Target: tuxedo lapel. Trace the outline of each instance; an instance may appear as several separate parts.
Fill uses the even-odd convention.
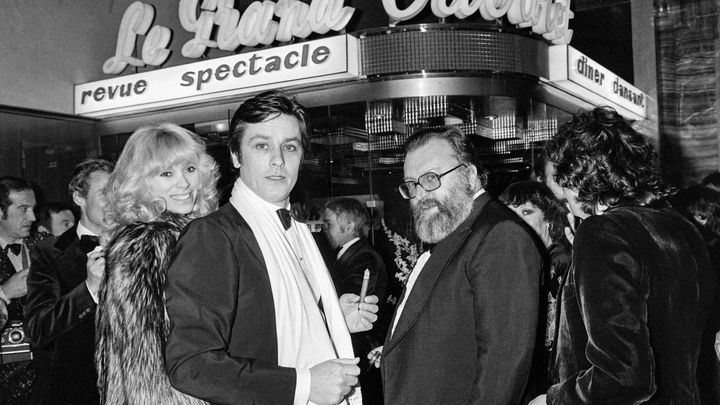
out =
[[[348,248],[339,259],[336,260],[335,266],[333,266],[333,271],[339,271],[345,267],[357,253],[360,249],[363,242],[361,239],[356,242],[348,247]]]
[[[467,219],[454,231],[444,239],[438,243],[431,256],[425,264],[408,297],[402,313],[392,336],[388,335],[384,351],[385,355],[395,346],[412,327],[421,314],[432,297],[443,274],[447,269],[451,261],[472,231],[472,227],[484,207],[490,199],[488,193],[484,193],[473,202],[473,209]]]

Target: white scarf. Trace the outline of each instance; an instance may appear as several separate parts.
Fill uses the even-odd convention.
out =
[[[330,276],[322,257],[308,228],[293,220],[290,229],[285,230],[276,212],[280,208],[265,201],[251,190],[238,178],[234,186],[230,202],[248,223],[258,243],[266,265],[274,301],[279,366],[308,369],[326,360],[341,358],[353,358],[354,354],[348,328]],[[321,297],[327,325],[327,329],[317,302]],[[360,401],[360,390],[356,389],[350,403]]]

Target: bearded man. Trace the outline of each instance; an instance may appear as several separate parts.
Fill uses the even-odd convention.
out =
[[[410,201],[416,232],[422,241],[437,246],[421,255],[409,278],[386,339],[380,362],[386,403],[395,404],[516,404],[520,402],[529,376],[537,326],[539,278],[542,262],[538,247],[529,230],[515,214],[484,191],[488,175],[480,164],[471,139],[454,127],[442,132],[427,130],[413,134],[407,143],[404,170],[405,182],[398,187],[401,195]]]

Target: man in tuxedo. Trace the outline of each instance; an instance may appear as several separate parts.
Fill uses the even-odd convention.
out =
[[[9,327],[11,322],[22,322],[27,288],[26,282],[30,260],[30,249],[47,235],[30,232],[36,219],[34,211],[36,204],[35,194],[32,185],[24,179],[9,176],[0,178],[0,299],[3,303],[0,307],[0,318],[7,318],[5,328]],[[34,361],[22,360],[24,356],[2,356],[0,363],[0,404],[27,404],[31,397],[31,388],[41,361],[45,360],[42,355]]]
[[[359,372],[349,333],[369,330],[377,317],[376,296],[360,304],[358,295],[348,294],[338,300],[327,268],[308,228],[294,219],[289,212],[289,195],[296,182],[303,154],[309,145],[309,124],[304,108],[292,97],[281,91],[268,91],[247,100],[238,108],[231,122],[229,145],[234,166],[240,170],[229,201],[217,211],[190,223],[178,240],[174,258],[168,270],[166,286],[166,305],[170,326],[166,350],[166,365],[171,383],[179,390],[212,403],[225,404],[265,403],[270,404],[336,404],[344,400],[357,404],[360,398],[358,390],[354,390]]]
[[[391,404],[435,404],[440,403],[519,404],[529,375],[537,327],[539,279],[542,261],[538,248],[528,229],[516,215],[484,191],[487,175],[480,164],[471,139],[455,127],[443,131],[425,130],[413,134],[407,142],[403,182],[399,187],[402,196],[410,201],[417,234],[423,242],[437,245],[420,256],[408,280],[385,341],[381,363],[385,402]]]
[[[387,284],[387,274],[384,262],[380,256],[367,241],[369,225],[369,217],[363,204],[352,198],[336,198],[325,203],[323,216],[326,236],[331,246],[337,253],[335,262],[331,270],[331,275],[338,295],[349,293],[360,294],[365,271],[369,271],[367,295],[376,295],[381,302],[384,298]],[[356,333],[351,336],[355,353],[361,359],[360,363],[361,371],[359,380],[362,388],[364,404],[382,404],[382,391],[379,371],[375,368],[367,370],[368,363],[367,354],[371,349],[380,345],[386,331],[375,328],[369,332]]]
[[[95,404],[99,402],[96,384],[97,377],[94,365],[95,327],[94,323],[98,291],[104,272],[104,253],[97,249],[99,236],[107,229],[103,211],[106,202],[103,191],[113,167],[111,163],[104,160],[86,160],[75,167],[68,187],[74,203],[79,206],[81,215],[79,223],[58,237],[42,242],[33,250],[28,280],[28,296],[25,310],[26,330],[34,346],[52,348],[53,356],[49,375],[44,382],[39,377],[37,383],[51,387],[46,403],[59,404]]]

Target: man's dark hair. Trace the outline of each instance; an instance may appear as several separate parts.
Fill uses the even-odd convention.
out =
[[[588,209],[601,204],[609,206],[626,205],[650,205],[667,196],[668,192],[658,171],[655,149],[649,140],[635,131],[629,123],[613,109],[608,107],[599,107],[592,110],[579,113],[570,120],[559,127],[557,135],[546,144],[546,155],[556,168],[556,181],[560,186],[578,190],[578,200]]]
[[[68,204],[60,202],[48,202],[48,203],[41,205],[38,211],[37,217],[37,221],[38,225],[43,225],[46,229],[50,230],[52,226],[52,215],[57,214],[63,211],[69,210],[75,215],[73,211],[73,207]]]
[[[720,189],[720,172],[716,171],[707,175],[703,178],[701,183],[703,186],[707,186],[717,188],[715,189]]]
[[[427,128],[416,131],[409,137],[405,144],[405,151],[406,155],[412,151],[425,145],[430,141],[434,139],[443,140],[449,143],[459,163],[476,166],[477,174],[483,188],[487,185],[488,175],[487,171],[480,161],[476,146],[471,138],[458,128],[453,126],[450,126],[442,128]]]
[[[100,171],[101,172],[112,173],[114,167],[113,163],[103,159],[88,159],[78,164],[73,170],[70,181],[68,186],[68,190],[71,196],[77,191],[82,197],[86,197],[90,187],[89,180],[90,175],[94,172]]]
[[[8,207],[13,204],[10,198],[10,194],[13,192],[19,192],[29,190],[34,191],[32,184],[26,180],[21,178],[10,176],[0,177],[0,210],[2,213],[2,218],[3,220],[7,219]]]
[[[720,192],[706,186],[696,185],[681,189],[670,198],[671,205],[678,211],[702,229],[703,228],[715,237],[720,237]],[[696,216],[706,219],[706,223],[703,225],[696,220]]]
[[[337,215],[339,224],[345,224],[348,222],[354,222],[357,236],[363,238],[367,237],[369,228],[369,216],[363,204],[358,200],[351,198],[342,197],[329,200],[323,207]]]
[[[310,145],[309,138],[310,130],[310,123],[304,107],[296,101],[295,97],[282,90],[271,90],[260,94],[242,103],[235,113],[231,121],[230,128],[230,138],[228,144],[230,150],[241,162],[241,141],[247,124],[254,124],[263,122],[269,119],[273,119],[282,114],[285,114],[297,118],[299,125],[303,152],[307,153]]]

